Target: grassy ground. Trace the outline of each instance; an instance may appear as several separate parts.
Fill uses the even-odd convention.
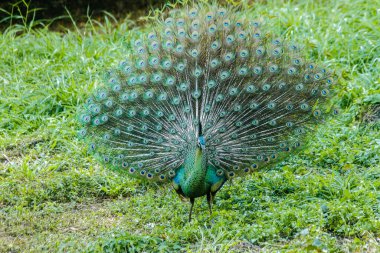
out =
[[[218,195],[211,223],[205,200],[197,202],[194,222],[187,223],[188,203],[182,203],[171,188],[147,184],[107,170],[86,154],[84,145],[76,139],[77,124],[75,114],[78,106],[99,83],[101,71],[118,63],[128,51],[127,42],[133,34],[129,28],[134,24],[129,20],[112,25],[109,18],[102,23],[89,22],[83,29],[72,28],[63,34],[27,26],[12,26],[0,34],[0,252],[78,252],[123,252],[127,247],[132,252],[169,251],[212,252],[282,251],[287,252],[309,251],[322,252],[380,252],[380,126],[379,122],[380,84],[380,44],[379,1],[358,0],[322,1],[289,3],[270,1],[257,5],[251,10],[254,15],[267,15],[291,35],[311,48],[310,54],[316,59],[325,61],[339,76],[340,90],[338,102],[342,107],[340,115],[317,130],[310,146],[303,153],[293,156],[276,166],[225,186]]]

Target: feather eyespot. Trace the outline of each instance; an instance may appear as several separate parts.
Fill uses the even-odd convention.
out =
[[[216,173],[218,176],[222,176],[224,173],[224,171],[220,169],[219,170],[218,169]]]
[[[175,172],[174,170],[170,170],[168,174],[169,174],[170,177],[174,177],[176,173]]]

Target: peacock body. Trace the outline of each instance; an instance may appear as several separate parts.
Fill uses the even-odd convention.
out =
[[[89,150],[97,154],[104,163],[138,177],[153,181],[171,182],[178,194],[190,198],[192,211],[194,198],[206,195],[210,207],[215,194],[228,179],[250,173],[290,154],[304,145],[304,135],[331,111],[335,112],[327,102],[333,80],[329,71],[301,58],[299,47],[267,34],[258,21],[253,21],[234,8],[223,8],[214,4],[196,4],[182,9],[174,9],[159,18],[153,28],[134,41],[130,55],[116,68],[107,72],[104,84],[87,100],[79,117],[84,127],[78,133],[89,141]]]

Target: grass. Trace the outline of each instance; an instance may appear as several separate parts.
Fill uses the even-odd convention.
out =
[[[154,251],[223,252],[272,251],[295,252],[303,251],[326,252],[380,252],[380,127],[379,123],[380,61],[379,9],[375,1],[356,0],[322,1],[269,1],[255,4],[249,11],[270,18],[290,35],[308,46],[313,59],[324,61],[338,73],[340,85],[337,102],[342,107],[340,115],[317,130],[309,147],[302,153],[292,156],[276,166],[225,186],[218,195],[211,222],[205,200],[198,200],[195,209],[194,222],[186,223],[189,205],[181,201],[169,186],[161,187],[131,179],[100,166],[97,161],[86,153],[85,145],[76,139],[77,123],[75,115],[78,107],[90,92],[99,85],[100,76],[104,70],[117,64],[129,50],[128,41],[133,37],[135,24],[131,19],[116,23],[107,15],[104,22],[89,21],[83,28],[69,29],[62,34],[45,28],[13,25],[0,34],[0,192],[0,252],[122,252],[128,248],[131,252]]]

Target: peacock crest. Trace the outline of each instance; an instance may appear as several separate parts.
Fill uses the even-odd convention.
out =
[[[130,54],[117,68],[107,72],[104,84],[87,101],[80,115],[80,120],[84,127],[78,133],[89,141],[89,149],[98,155],[102,161],[118,169],[127,171],[132,175],[150,180],[171,181],[178,173],[178,169],[185,161],[196,144],[205,146],[207,164],[216,169],[216,175],[228,179],[255,171],[272,161],[285,156],[303,146],[303,136],[331,111],[337,113],[327,102],[333,82],[330,71],[301,58],[299,47],[271,35],[258,22],[246,17],[232,6],[224,8],[214,4],[196,4],[182,9],[174,9],[164,14],[151,29],[133,42]]]

